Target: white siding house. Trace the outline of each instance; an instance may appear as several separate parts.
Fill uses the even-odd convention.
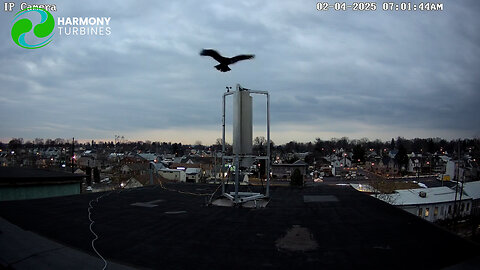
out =
[[[446,170],[445,175],[449,175],[451,180],[460,181],[464,175],[464,168],[455,168],[458,166],[459,162],[460,161],[454,160],[449,160],[446,165]]]
[[[458,211],[457,215],[461,217],[469,215],[472,209],[472,198],[464,192],[461,196],[461,201],[460,198],[460,188],[458,191],[457,195],[455,196],[455,190],[447,187],[437,187],[433,188],[425,188],[402,190],[397,190],[392,194],[387,194],[377,197],[380,199],[431,222],[453,218],[455,206],[455,197]]]
[[[334,167],[338,168],[343,167],[351,167],[352,163],[350,159],[348,157],[346,158],[339,158],[331,162],[331,166]]]
[[[464,192],[473,199],[472,210],[472,214],[478,216],[480,215],[480,181],[475,181],[473,182],[468,182],[464,183],[463,188]]]
[[[411,155],[413,156],[409,158],[408,163],[408,167],[407,171],[411,173],[418,173],[420,172],[421,164],[421,156],[417,156]]]
[[[186,175],[185,171],[176,169],[171,169],[165,168],[158,171],[160,176],[166,179],[174,181],[186,182]]]
[[[186,168],[185,172],[186,174],[186,179],[188,182],[192,182],[197,183],[200,181],[202,174],[202,170],[199,168]]]

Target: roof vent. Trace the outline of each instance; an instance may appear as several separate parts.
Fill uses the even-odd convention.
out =
[[[426,192],[422,191],[420,193],[419,191],[419,196],[423,198],[426,198],[427,195]]]

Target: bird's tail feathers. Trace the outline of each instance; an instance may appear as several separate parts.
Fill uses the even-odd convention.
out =
[[[222,72],[226,72],[232,70],[226,65],[218,64],[220,65],[216,65],[215,68],[220,71]]]

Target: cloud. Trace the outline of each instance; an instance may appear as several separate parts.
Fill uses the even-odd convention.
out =
[[[475,11],[479,4],[474,1],[458,1],[444,4],[444,10],[435,12],[390,12],[381,10],[366,12],[340,11],[316,11],[315,2],[295,1],[211,1],[153,2],[123,1],[104,3],[96,1],[57,3],[57,11],[53,16],[111,16],[111,36],[66,36],[56,35],[52,44],[38,50],[27,50],[17,47],[11,40],[10,34],[12,15],[3,11],[1,15],[0,96],[1,138],[16,137],[80,137],[86,139],[108,138],[116,134],[130,134],[131,140],[140,139],[193,142],[196,133],[204,143],[213,143],[220,135],[221,97],[226,87],[239,83],[248,88],[271,91],[272,135],[278,143],[307,140],[320,136],[386,138],[401,135],[409,137],[471,137],[480,135],[480,119],[476,105],[480,99],[478,72],[480,68],[480,35],[476,28],[480,20]],[[215,48],[225,55],[256,53],[255,60],[234,64],[230,73],[219,73],[213,68],[215,61],[197,55],[202,48]],[[263,123],[264,111],[259,110],[255,117],[257,123]],[[263,108],[261,99],[255,108]]]

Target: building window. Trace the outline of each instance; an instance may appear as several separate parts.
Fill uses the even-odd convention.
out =
[[[452,208],[450,204],[448,207],[448,214],[452,214],[451,213]]]
[[[418,211],[418,216],[421,217],[423,213],[423,209],[420,207]]]
[[[429,208],[426,208],[425,211],[425,217],[428,217],[429,215]]]
[[[461,204],[460,211],[464,211],[465,205],[463,202]]]
[[[438,207],[435,207],[434,210],[434,217],[437,217],[438,215]]]
[[[470,209],[470,203],[467,203],[466,206],[466,211],[468,212]]]

